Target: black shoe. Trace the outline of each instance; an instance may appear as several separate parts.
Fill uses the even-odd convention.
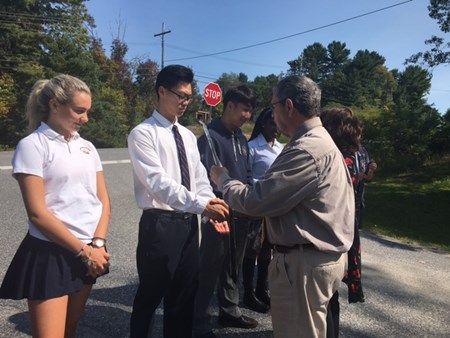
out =
[[[268,290],[259,290],[257,289],[255,293],[256,298],[270,307],[270,296]]]
[[[225,327],[231,327],[248,329],[255,328],[258,326],[258,322],[254,319],[243,315],[241,317],[237,318],[230,317],[222,315],[219,315],[218,321],[220,326]]]
[[[256,297],[254,292],[249,292],[244,294],[244,300],[243,302],[245,306],[254,311],[260,313],[266,313],[270,308],[268,305],[261,301],[257,298]]]
[[[195,338],[219,338],[211,331],[209,332],[204,334],[196,335],[195,334]]]

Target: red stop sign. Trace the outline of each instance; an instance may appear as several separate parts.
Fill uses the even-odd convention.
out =
[[[222,98],[222,91],[220,87],[217,83],[209,83],[204,89],[203,97],[206,103],[210,106],[216,106],[221,102]]]

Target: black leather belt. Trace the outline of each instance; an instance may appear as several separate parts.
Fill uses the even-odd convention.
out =
[[[290,253],[294,251],[298,251],[300,248],[305,249],[315,249],[315,246],[311,243],[308,243],[304,244],[299,244],[292,246],[273,245],[274,252],[275,251],[279,253]]]
[[[176,211],[165,210],[159,209],[147,209],[143,210],[144,214],[151,214],[159,216],[167,217],[173,219],[181,219],[186,220],[191,218],[191,217],[195,214]]]
[[[251,221],[256,219],[254,218],[253,218],[245,216],[236,216],[232,217],[236,220],[245,221]]]

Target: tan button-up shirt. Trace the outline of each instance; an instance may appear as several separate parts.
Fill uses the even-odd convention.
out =
[[[255,183],[253,187],[247,186],[224,175],[219,185],[223,189],[225,201],[235,210],[253,216],[266,216],[267,233],[270,243],[279,245],[290,246],[311,242],[321,251],[345,253],[349,249],[352,243],[354,234],[354,217],[355,207],[353,187],[349,173],[341,154],[328,133],[323,127],[318,116],[305,122],[295,134],[261,180]]]

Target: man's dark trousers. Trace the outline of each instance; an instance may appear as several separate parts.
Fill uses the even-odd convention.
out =
[[[137,249],[137,266],[140,283],[134,300],[130,326],[130,333],[132,338],[146,338],[151,330],[154,313],[163,298],[164,298],[164,338],[183,338],[190,337],[192,330],[192,320],[195,295],[198,283],[199,256],[198,233],[198,219],[196,215],[155,211],[143,211],[139,225],[139,237]]]
[[[242,314],[238,306],[239,302],[239,284],[233,280],[230,268],[229,235],[218,234],[213,227],[208,224],[202,224],[202,239],[200,249],[201,253],[200,258],[200,276],[199,289],[195,299],[194,324],[193,335],[200,335],[211,331],[214,326],[212,322],[213,316],[211,305],[211,301],[216,287],[219,306],[219,315],[223,315],[229,318],[239,318]],[[236,256],[236,266],[238,277],[241,270],[244,255],[248,239],[248,233],[251,220],[245,217],[237,217],[235,220]]]

